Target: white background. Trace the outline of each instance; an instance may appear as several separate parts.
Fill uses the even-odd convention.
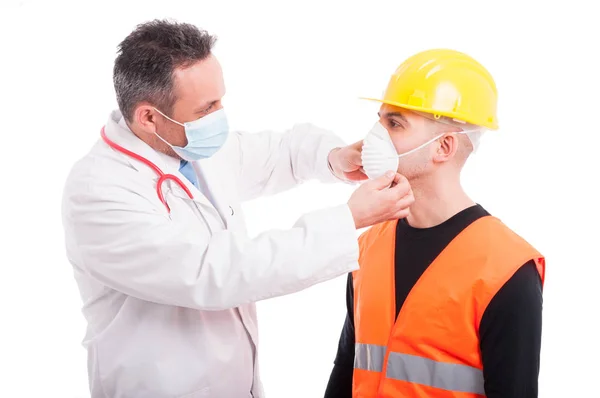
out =
[[[600,30],[592,1],[546,2],[422,1],[300,2],[158,1],[82,2],[1,0],[0,49],[1,161],[2,168],[0,274],[0,397],[88,397],[85,350],[80,345],[85,329],[77,289],[64,250],[59,204],[64,180],[71,165],[98,139],[99,130],[116,104],[111,79],[116,46],[137,24],[153,18],[171,17],[201,26],[220,37],[215,52],[223,65],[228,92],[224,102],[233,127],[250,131],[287,128],[296,122],[309,121],[338,132],[348,143],[360,139],[376,119],[377,105],[358,100],[358,96],[381,94],[391,73],[403,59],[418,51],[435,47],[449,47],[469,53],[483,63],[495,77],[500,93],[499,117],[501,129],[484,137],[479,154],[468,163],[463,182],[473,197],[547,255],[540,397],[598,396],[598,277],[598,181],[600,64],[597,53]],[[263,379],[269,397],[319,397],[323,394],[335,353],[345,311],[345,278],[338,278],[294,295],[259,303]],[[247,204],[248,223],[253,234],[266,229],[290,227],[300,213],[346,201],[352,187],[309,184],[294,191]]]

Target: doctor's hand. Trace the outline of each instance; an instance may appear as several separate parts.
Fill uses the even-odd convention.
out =
[[[410,185],[405,176],[389,171],[385,175],[373,180],[367,182],[362,185],[353,193],[348,202],[348,205],[352,213],[355,223],[357,229],[371,226],[385,221],[401,219],[409,216],[409,208],[414,202],[414,196]]]
[[[336,148],[329,153],[328,160],[334,175],[340,179],[350,181],[360,181],[368,179],[362,168],[361,152],[362,150],[363,141],[361,140],[351,145],[340,148]]]

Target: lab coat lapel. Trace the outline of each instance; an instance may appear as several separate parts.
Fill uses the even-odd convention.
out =
[[[193,201],[202,206],[206,209],[213,212],[215,216],[219,217],[220,215],[215,207],[211,202],[206,196],[206,195],[197,188],[183,175],[178,170],[172,173],[177,176],[186,186],[189,189],[193,196]],[[181,189],[174,182],[170,182],[174,195],[180,198],[184,199],[189,200],[189,198],[185,192]]]
[[[209,193],[212,197],[214,205],[226,227],[229,227],[233,214],[232,208],[229,204],[232,198],[231,194],[227,191],[227,181],[224,181],[223,177],[227,175],[223,170],[218,159],[214,157],[211,157],[194,163],[198,177],[204,182],[204,186],[208,189]]]

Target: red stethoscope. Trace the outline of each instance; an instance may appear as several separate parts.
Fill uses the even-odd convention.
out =
[[[163,195],[162,188],[162,183],[168,180],[172,180],[184,190],[190,199],[194,198],[192,193],[182,181],[176,176],[172,174],[166,174],[157,166],[149,160],[123,147],[112,141],[106,136],[104,127],[102,127],[100,135],[105,143],[115,150],[131,157],[143,163],[152,169],[159,177],[156,188],[157,194],[160,200],[165,206],[170,214],[170,209]]]

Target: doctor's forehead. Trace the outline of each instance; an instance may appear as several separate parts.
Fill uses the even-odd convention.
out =
[[[184,102],[193,107],[201,107],[220,100],[225,94],[225,86],[221,66],[216,58],[211,55],[206,59],[187,66],[178,68],[174,71],[173,76],[174,89],[178,100]]]

